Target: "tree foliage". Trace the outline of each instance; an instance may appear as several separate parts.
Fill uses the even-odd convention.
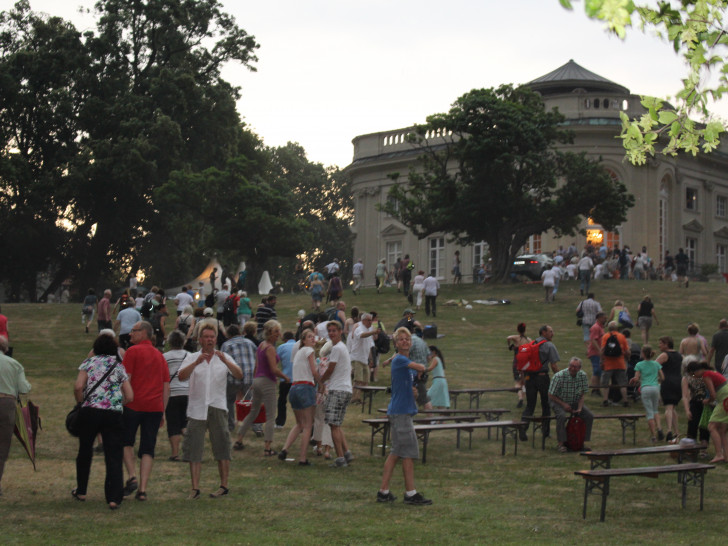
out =
[[[657,152],[672,155],[682,151],[696,155],[699,151],[712,152],[719,144],[721,135],[726,129],[725,122],[715,118],[709,113],[709,100],[720,100],[728,89],[728,33],[725,27],[728,4],[727,0],[692,0],[645,2],[630,0],[584,0],[584,7],[587,15],[591,18],[605,21],[609,31],[624,39],[629,28],[637,26],[644,32],[654,32],[662,39],[672,43],[674,50],[686,61],[687,73],[682,81],[683,86],[674,97],[675,104],[671,105],[666,100],[644,96],[641,102],[648,112],[636,121],[622,113],[622,137],[628,159],[635,164],[644,164],[647,156]],[[572,9],[572,0],[559,0],[565,8]],[[700,123],[696,123],[691,117],[698,116]]]
[[[598,163],[582,155],[559,151],[558,146],[571,142],[571,135],[558,125],[564,118],[556,111],[546,111],[540,96],[527,88],[504,85],[496,89],[473,90],[459,98],[447,113],[432,115],[408,137],[421,151],[421,162],[410,169],[406,183],[394,185],[389,194],[397,203],[388,205],[387,211],[396,216],[420,238],[439,232],[448,234],[461,245],[487,241],[491,253],[495,280],[506,280],[514,258],[531,235],[553,230],[557,234],[573,234],[587,215],[608,229],[613,229],[626,219],[626,212],[633,202],[624,185],[612,179]],[[398,181],[399,173],[391,176]]]

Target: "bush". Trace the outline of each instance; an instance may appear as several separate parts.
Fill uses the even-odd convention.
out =
[[[718,272],[718,265],[716,264],[709,263],[705,264],[701,264],[701,274],[704,276],[708,276],[714,274]]]

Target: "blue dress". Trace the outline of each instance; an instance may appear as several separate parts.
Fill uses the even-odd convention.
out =
[[[436,367],[431,371],[432,385],[428,391],[428,395],[431,399],[432,407],[440,407],[449,408],[450,404],[449,391],[443,365],[439,358],[435,357],[437,362]]]

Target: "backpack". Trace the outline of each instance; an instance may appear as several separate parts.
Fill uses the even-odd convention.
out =
[[[223,306],[223,323],[227,326],[235,322],[236,317],[235,312],[235,298],[232,294],[224,301]]]
[[[141,309],[139,311],[142,317],[148,320],[150,319],[154,311],[154,306],[151,300],[145,300],[142,305]]]
[[[391,346],[391,342],[390,338],[387,334],[382,331],[374,342],[377,353],[382,354],[386,354],[390,352]],[[379,324],[380,329],[382,324]]]
[[[215,304],[215,297],[213,293],[211,293],[206,297],[205,302],[205,306],[208,307],[213,307]]]
[[[324,311],[327,317],[327,321],[331,321],[335,320],[341,323],[341,321],[337,314],[338,310],[334,307],[330,307]]]
[[[190,325],[188,321],[190,317],[190,315],[189,315],[184,319],[180,319],[179,323],[178,324],[177,329],[186,335],[189,331]]]
[[[566,425],[566,439],[565,446],[571,451],[578,451],[583,450],[586,433],[586,426],[585,422],[580,416],[573,415],[568,421]]]
[[[622,349],[616,334],[611,334],[607,340],[604,349],[604,356],[611,357],[622,357]]]
[[[540,346],[548,340],[544,339],[539,342],[535,341],[528,343],[519,346],[516,353],[516,368],[518,371],[529,372],[534,372],[540,370],[542,367],[539,354]]]

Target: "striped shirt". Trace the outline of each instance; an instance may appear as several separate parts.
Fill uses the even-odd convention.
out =
[[[242,380],[238,380],[228,373],[228,384],[238,384],[251,385],[253,382],[253,376],[256,360],[256,345],[248,339],[242,336],[236,336],[222,344],[221,351],[230,355],[243,372],[243,376]]]

